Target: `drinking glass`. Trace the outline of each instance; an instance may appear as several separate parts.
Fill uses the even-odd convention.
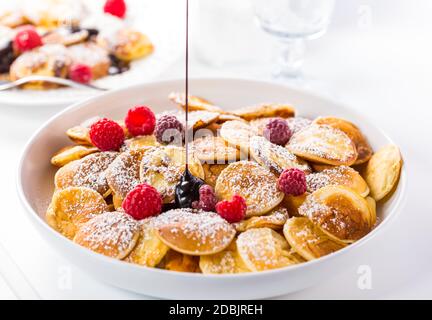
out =
[[[264,31],[280,40],[281,46],[281,50],[274,75],[276,78],[293,79],[300,77],[305,53],[305,40],[310,39],[315,39],[323,35],[326,31],[330,21],[334,5],[334,0],[252,0],[257,21],[259,25]]]

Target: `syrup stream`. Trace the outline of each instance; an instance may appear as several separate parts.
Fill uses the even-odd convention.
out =
[[[185,171],[188,172],[189,170],[188,162],[189,154],[189,139],[188,130],[189,126],[188,125],[189,103],[189,90],[188,86],[189,74],[189,0],[186,0],[186,42],[185,51],[186,49],[185,56],[185,105],[186,103],[185,110],[185,144],[186,162]]]
[[[177,184],[175,191],[175,205],[179,208],[192,208],[193,202],[199,200],[199,189],[204,184],[203,180],[192,175],[189,169],[189,136],[188,131],[189,127],[188,123],[189,107],[189,88],[188,84],[189,76],[189,36],[189,0],[186,0],[186,32],[185,73],[185,127],[185,150],[186,156],[185,163],[185,170],[180,180],[179,184]]]

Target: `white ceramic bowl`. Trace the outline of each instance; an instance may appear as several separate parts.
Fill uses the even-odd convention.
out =
[[[22,156],[18,174],[18,191],[30,219],[43,237],[57,250],[72,262],[100,280],[121,288],[156,297],[192,299],[210,299],[227,298],[246,299],[271,297],[303,289],[339,273],[350,265],[354,265],[359,258],[359,247],[370,241],[385,228],[401,209],[405,193],[406,180],[404,168],[396,191],[386,203],[378,207],[378,215],[382,221],[378,227],[361,240],[338,252],[314,261],[286,268],[258,273],[234,275],[208,275],[174,272],[142,267],[119,261],[94,253],[73,243],[49,227],[44,220],[45,211],[52,195],[55,168],[50,165],[50,157],[58,149],[69,142],[64,130],[89,118],[102,115],[116,119],[123,118],[128,108],[137,104],[145,104],[151,106],[156,113],[173,107],[166,97],[172,91],[184,91],[184,81],[178,80],[139,85],[113,92],[73,105],[48,121],[29,141]],[[334,115],[354,121],[366,134],[375,150],[392,142],[381,130],[362,115],[342,105],[309,93],[291,89],[286,86],[254,81],[229,79],[191,79],[190,84],[191,92],[227,108],[231,108],[264,102],[289,102],[297,108],[299,115],[313,118],[319,115]]]

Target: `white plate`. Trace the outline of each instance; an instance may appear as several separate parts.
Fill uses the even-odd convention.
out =
[[[355,264],[360,257],[358,248],[371,240],[386,227],[401,209],[405,195],[406,175],[404,168],[397,190],[386,203],[378,207],[378,215],[381,222],[378,227],[361,240],[338,252],[314,261],[277,270],[237,275],[208,275],[174,272],[142,267],[119,261],[94,253],[71,242],[49,227],[44,220],[45,211],[52,195],[54,170],[50,163],[50,156],[61,147],[68,143],[64,130],[89,118],[102,115],[116,119],[122,118],[130,107],[136,104],[145,104],[151,106],[155,112],[160,112],[172,107],[166,98],[170,91],[183,91],[185,82],[179,80],[139,85],[106,94],[72,106],[48,121],[29,141],[22,156],[18,174],[18,190],[29,217],[44,238],[57,250],[72,262],[97,278],[118,287],[148,295],[167,298],[239,298],[243,299],[271,297],[303,289],[344,270],[349,266]],[[297,108],[299,115],[313,118],[320,115],[333,115],[342,117],[353,121],[366,133],[374,149],[393,142],[375,125],[362,115],[342,105],[310,93],[294,90],[282,85],[256,81],[229,79],[192,79],[190,83],[191,92],[204,97],[217,104],[229,108],[265,102],[290,102]],[[378,250],[372,244],[369,250]]]
[[[184,10],[182,1],[170,0],[153,1],[149,0],[128,0],[128,24],[147,34],[156,47],[153,54],[145,58],[132,62],[130,70],[119,75],[105,77],[94,82],[94,84],[111,89],[117,89],[149,81],[162,73],[174,63],[183,54],[184,42],[184,14],[181,14]],[[16,90],[0,92],[0,103],[21,106],[33,105],[40,106],[51,105],[66,106],[72,103],[100,94],[99,91],[65,88],[42,91],[34,90]],[[85,1],[91,12],[101,12],[104,0]],[[0,11],[4,5],[0,5]]]

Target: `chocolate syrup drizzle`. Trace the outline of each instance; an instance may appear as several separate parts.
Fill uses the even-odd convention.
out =
[[[189,128],[188,122],[189,108],[189,37],[189,0],[186,0],[186,41],[185,64],[185,135],[185,146],[186,160],[185,170],[180,180],[180,182],[175,189],[175,203],[178,208],[192,208],[192,203],[199,200],[199,189],[205,182],[200,178],[193,176],[189,169],[189,136],[188,132]]]

